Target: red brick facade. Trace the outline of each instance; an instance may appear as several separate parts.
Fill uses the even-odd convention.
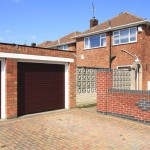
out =
[[[133,120],[135,120],[146,123],[150,123],[150,92],[146,91],[141,91],[121,90],[111,89],[112,87],[112,72],[109,70],[99,70],[97,74],[97,111],[100,112],[104,113],[121,117]]]
[[[147,81],[150,81],[150,28],[145,25],[142,26],[143,30],[143,31],[137,33],[137,42],[133,43],[124,44],[116,45],[111,44],[111,54],[112,56],[116,56],[116,58],[112,63],[112,68],[117,68],[117,66],[130,65],[132,65],[135,59],[127,54],[120,51],[122,50],[120,49],[124,49],[128,51],[133,54],[138,56],[141,62],[143,71],[142,76],[143,83],[142,87],[143,90],[147,90]],[[92,49],[84,50],[84,38],[81,38],[77,39],[76,45],[77,61],[77,66],[97,67],[108,68],[109,68],[110,47],[110,37],[111,33],[109,32],[107,33],[106,34],[106,47],[100,48],[96,48]],[[84,59],[81,59],[80,55],[84,55]],[[111,36],[111,43],[113,43],[113,39]]]
[[[19,60],[15,59],[6,58],[6,114],[6,118],[12,118],[17,117],[17,61]],[[39,48],[24,46],[17,46],[9,44],[0,44],[0,52],[10,53],[23,54],[33,55],[44,56],[49,56],[67,58],[73,58],[75,61],[75,58],[72,53],[72,52],[56,50],[48,50],[43,48]],[[69,69],[68,67],[69,77],[68,81],[69,83],[69,93],[68,97],[69,101],[69,107],[71,108],[75,107],[76,103],[76,90],[75,86],[76,84],[76,61],[72,62],[74,63],[69,63]]]

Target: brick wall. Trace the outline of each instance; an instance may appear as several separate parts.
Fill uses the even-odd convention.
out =
[[[17,60],[13,59],[6,59],[6,111],[7,115],[6,113],[7,118],[13,118],[17,117]]]
[[[97,74],[97,111],[100,112],[116,116],[125,118],[142,122],[150,124],[150,91],[144,91],[130,90],[126,90],[112,89],[112,71],[107,69],[102,69],[104,70],[99,70]]]
[[[68,94],[69,100],[69,104],[70,108],[72,108],[76,106],[76,62],[75,57],[73,55],[71,51],[70,52],[68,51],[52,50],[48,50],[43,48],[37,48],[25,46],[21,46],[16,47],[16,45],[10,44],[0,44],[0,52],[10,53],[27,54],[45,56],[61,57],[68,58],[73,58],[75,61],[75,62],[71,63],[69,63],[69,96]],[[12,118],[17,117],[17,61],[19,60],[13,59],[6,59],[6,109],[7,115],[6,113],[7,118]]]
[[[77,61],[77,66],[95,67],[103,67],[108,68],[109,66],[109,49],[108,45],[106,48],[99,48],[84,50],[84,38],[80,38],[82,39],[77,39],[76,47]],[[80,59],[82,58],[80,56],[83,54],[84,55],[84,59]],[[107,42],[109,42],[109,38],[107,38]]]

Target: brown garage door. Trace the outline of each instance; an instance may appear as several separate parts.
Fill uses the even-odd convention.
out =
[[[65,108],[65,66],[63,65],[48,64],[30,63],[18,63],[18,116],[35,113],[53,110]]]
[[[0,120],[1,118],[1,61],[0,63]]]

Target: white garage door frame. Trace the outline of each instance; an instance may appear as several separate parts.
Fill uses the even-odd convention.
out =
[[[26,54],[7,53],[0,52],[1,70],[1,119],[6,119],[7,115],[6,117],[7,112],[6,107],[6,58],[18,59],[17,60],[17,62],[21,62],[36,63],[54,64],[60,64],[65,65],[65,109],[69,109],[69,97],[68,99],[69,93],[69,73],[68,66],[69,68],[69,63],[74,62],[74,59],[70,58],[55,57],[49,56],[30,55]]]

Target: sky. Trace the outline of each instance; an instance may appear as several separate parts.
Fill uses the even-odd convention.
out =
[[[25,44],[30,45],[34,42],[39,44],[45,41],[53,41],[58,39],[72,32],[77,31],[83,32],[89,28],[89,20],[93,17],[92,8],[92,3],[94,3],[95,9],[95,16],[99,21],[101,23],[116,16],[117,15],[122,12],[128,12],[145,19],[150,20],[150,0],[0,0],[0,43],[6,43]]]

